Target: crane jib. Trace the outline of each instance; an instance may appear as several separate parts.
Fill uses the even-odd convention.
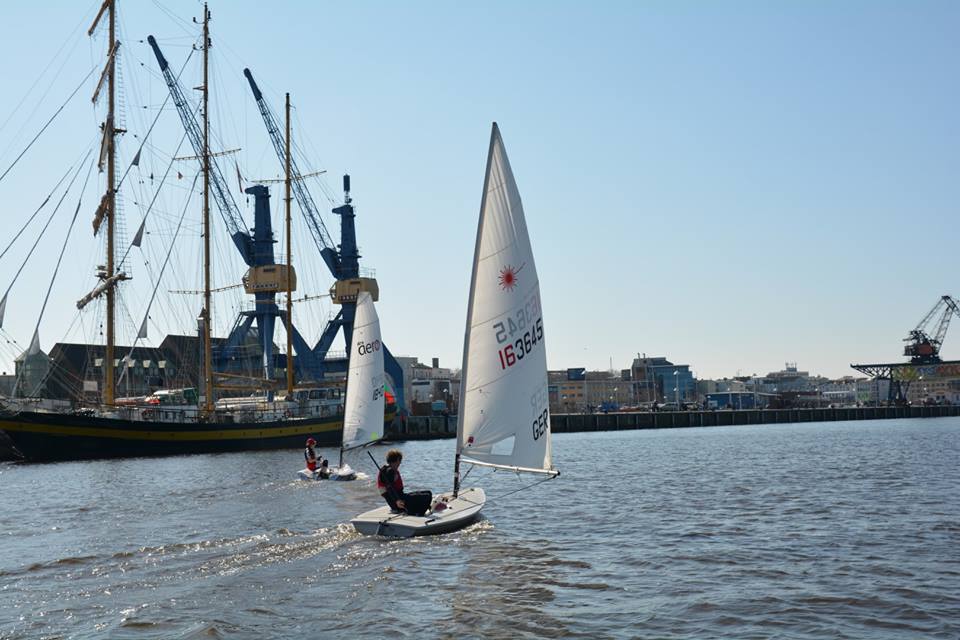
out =
[[[314,241],[321,256],[334,278],[338,280],[351,277],[356,277],[356,273],[345,273],[341,258],[312,197],[300,179],[291,182],[291,189],[300,207]],[[256,102],[281,165],[285,165],[287,160],[284,142],[280,132],[280,128],[251,73],[247,67],[244,72]],[[292,152],[289,159],[292,176],[306,175],[299,170]]]
[[[213,156],[209,158],[210,167],[209,178],[213,198],[233,241],[247,266],[253,266],[255,259],[253,241],[246,229],[243,219],[230,191],[226,188],[223,176]],[[154,52],[184,127],[198,160],[202,163],[204,156],[203,138],[200,127],[185,95],[180,87],[177,79],[170,70],[168,62],[160,50],[155,38],[151,35],[147,39]]]

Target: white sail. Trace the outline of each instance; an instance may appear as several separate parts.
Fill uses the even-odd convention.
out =
[[[530,471],[552,470],[546,360],[539,283],[520,198],[498,128],[493,124],[474,258],[465,340],[457,452],[469,460],[496,466],[514,467]]]
[[[358,298],[355,317],[347,384],[342,448],[347,449],[371,443],[382,438],[384,419],[384,360],[379,321],[371,296],[366,292],[361,292]]]

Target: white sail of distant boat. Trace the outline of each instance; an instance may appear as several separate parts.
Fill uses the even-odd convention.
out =
[[[297,473],[300,478],[308,480],[356,480],[357,472],[344,461],[344,452],[376,443],[383,437],[383,418],[385,394],[384,354],[379,319],[370,292],[361,292],[358,297],[355,315],[346,386],[344,421],[338,466],[330,469],[322,467],[314,471],[304,469]]]
[[[498,127],[493,124],[473,264],[466,325],[453,492],[439,496],[431,510],[422,517],[392,512],[385,506],[360,515],[351,522],[360,533],[403,537],[448,532],[464,526],[475,520],[487,499],[482,488],[460,489],[460,463],[556,476],[560,473],[553,469],[543,322],[539,284],[521,201]]]
[[[384,358],[379,319],[371,295],[367,292],[360,292],[357,303],[347,381],[343,435],[338,468],[332,471],[331,479],[355,479],[356,473],[342,461],[344,452],[375,443],[383,437],[384,393]]]

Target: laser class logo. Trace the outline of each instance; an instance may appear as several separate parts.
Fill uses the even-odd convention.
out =
[[[518,285],[518,274],[526,264],[519,266],[521,267],[515,269],[512,265],[506,265],[499,271],[498,281],[501,288],[506,291],[512,291]]]

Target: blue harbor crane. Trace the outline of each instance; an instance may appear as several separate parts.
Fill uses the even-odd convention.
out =
[[[246,291],[254,296],[256,303],[253,311],[242,311],[226,342],[213,349],[213,368],[219,372],[243,370],[247,359],[238,357],[255,321],[257,325],[257,340],[262,352],[262,374],[265,379],[270,379],[274,370],[273,337],[277,317],[286,318],[275,302],[276,292],[285,290],[288,277],[295,283],[295,273],[285,265],[276,264],[273,253],[273,240],[267,187],[258,185],[245,190],[255,198],[255,222],[252,235],[247,231],[241,214],[213,154],[211,154],[209,176],[212,196],[234,243],[245,263],[249,268],[243,279]],[[153,50],[187,135],[198,159],[202,162],[204,152],[203,137],[199,123],[184,93],[152,34],[147,40]],[[313,352],[294,327],[293,341],[303,355],[301,365],[311,372],[318,369]]]
[[[220,372],[236,371],[245,364],[244,349],[254,321],[257,326],[257,341],[262,353],[263,378],[271,379],[280,355],[273,353],[273,335],[278,316],[286,325],[286,313],[276,305],[276,293],[287,290],[287,281],[295,289],[296,275],[291,265],[276,264],[273,252],[274,240],[270,218],[269,191],[265,186],[256,185],[245,190],[255,198],[254,228],[249,232],[212,153],[210,154],[210,184],[215,203],[242,258],[249,269],[242,279],[246,292],[254,296],[256,303],[252,311],[242,311],[226,341],[213,350],[213,368]],[[351,203],[349,176],[344,176],[345,203],[332,211],[341,216],[341,243],[337,251],[311,200],[305,205],[309,195],[297,179],[292,183],[321,256],[337,280],[331,290],[331,298],[342,305],[341,310],[325,329],[316,345],[312,349],[293,325],[290,336],[295,350],[294,367],[301,380],[323,380],[327,373],[344,373],[349,365],[346,358],[326,358],[338,330],[343,327],[346,344],[350,345],[357,297],[362,290],[370,291],[376,301],[378,294],[376,280],[359,276],[359,254],[357,250],[353,207]],[[194,113],[153,36],[147,39],[153,50],[190,142],[198,158],[202,161],[204,152],[202,133]],[[393,378],[398,407],[403,407],[403,380],[402,369],[385,347],[387,373]],[[260,96],[261,113],[270,112]],[[247,72],[251,85],[256,86]]]
[[[357,248],[355,225],[355,212],[350,194],[350,176],[343,176],[344,204],[332,209],[333,213],[339,215],[341,223],[340,243],[336,249],[323,222],[318,209],[304,182],[293,153],[287,158],[286,146],[278,123],[248,68],[243,70],[247,79],[277,156],[282,166],[289,164],[291,173],[291,188],[316,246],[335,281],[330,290],[331,299],[342,307],[335,318],[329,322],[313,351],[322,363],[324,372],[346,370],[347,360],[326,359],[326,355],[338,333],[342,328],[346,345],[350,345],[358,295],[362,291],[368,291],[375,302],[380,292],[375,278],[361,276],[359,266],[360,255]],[[384,344],[384,368],[393,381],[399,407],[404,407],[403,386],[403,369]]]

